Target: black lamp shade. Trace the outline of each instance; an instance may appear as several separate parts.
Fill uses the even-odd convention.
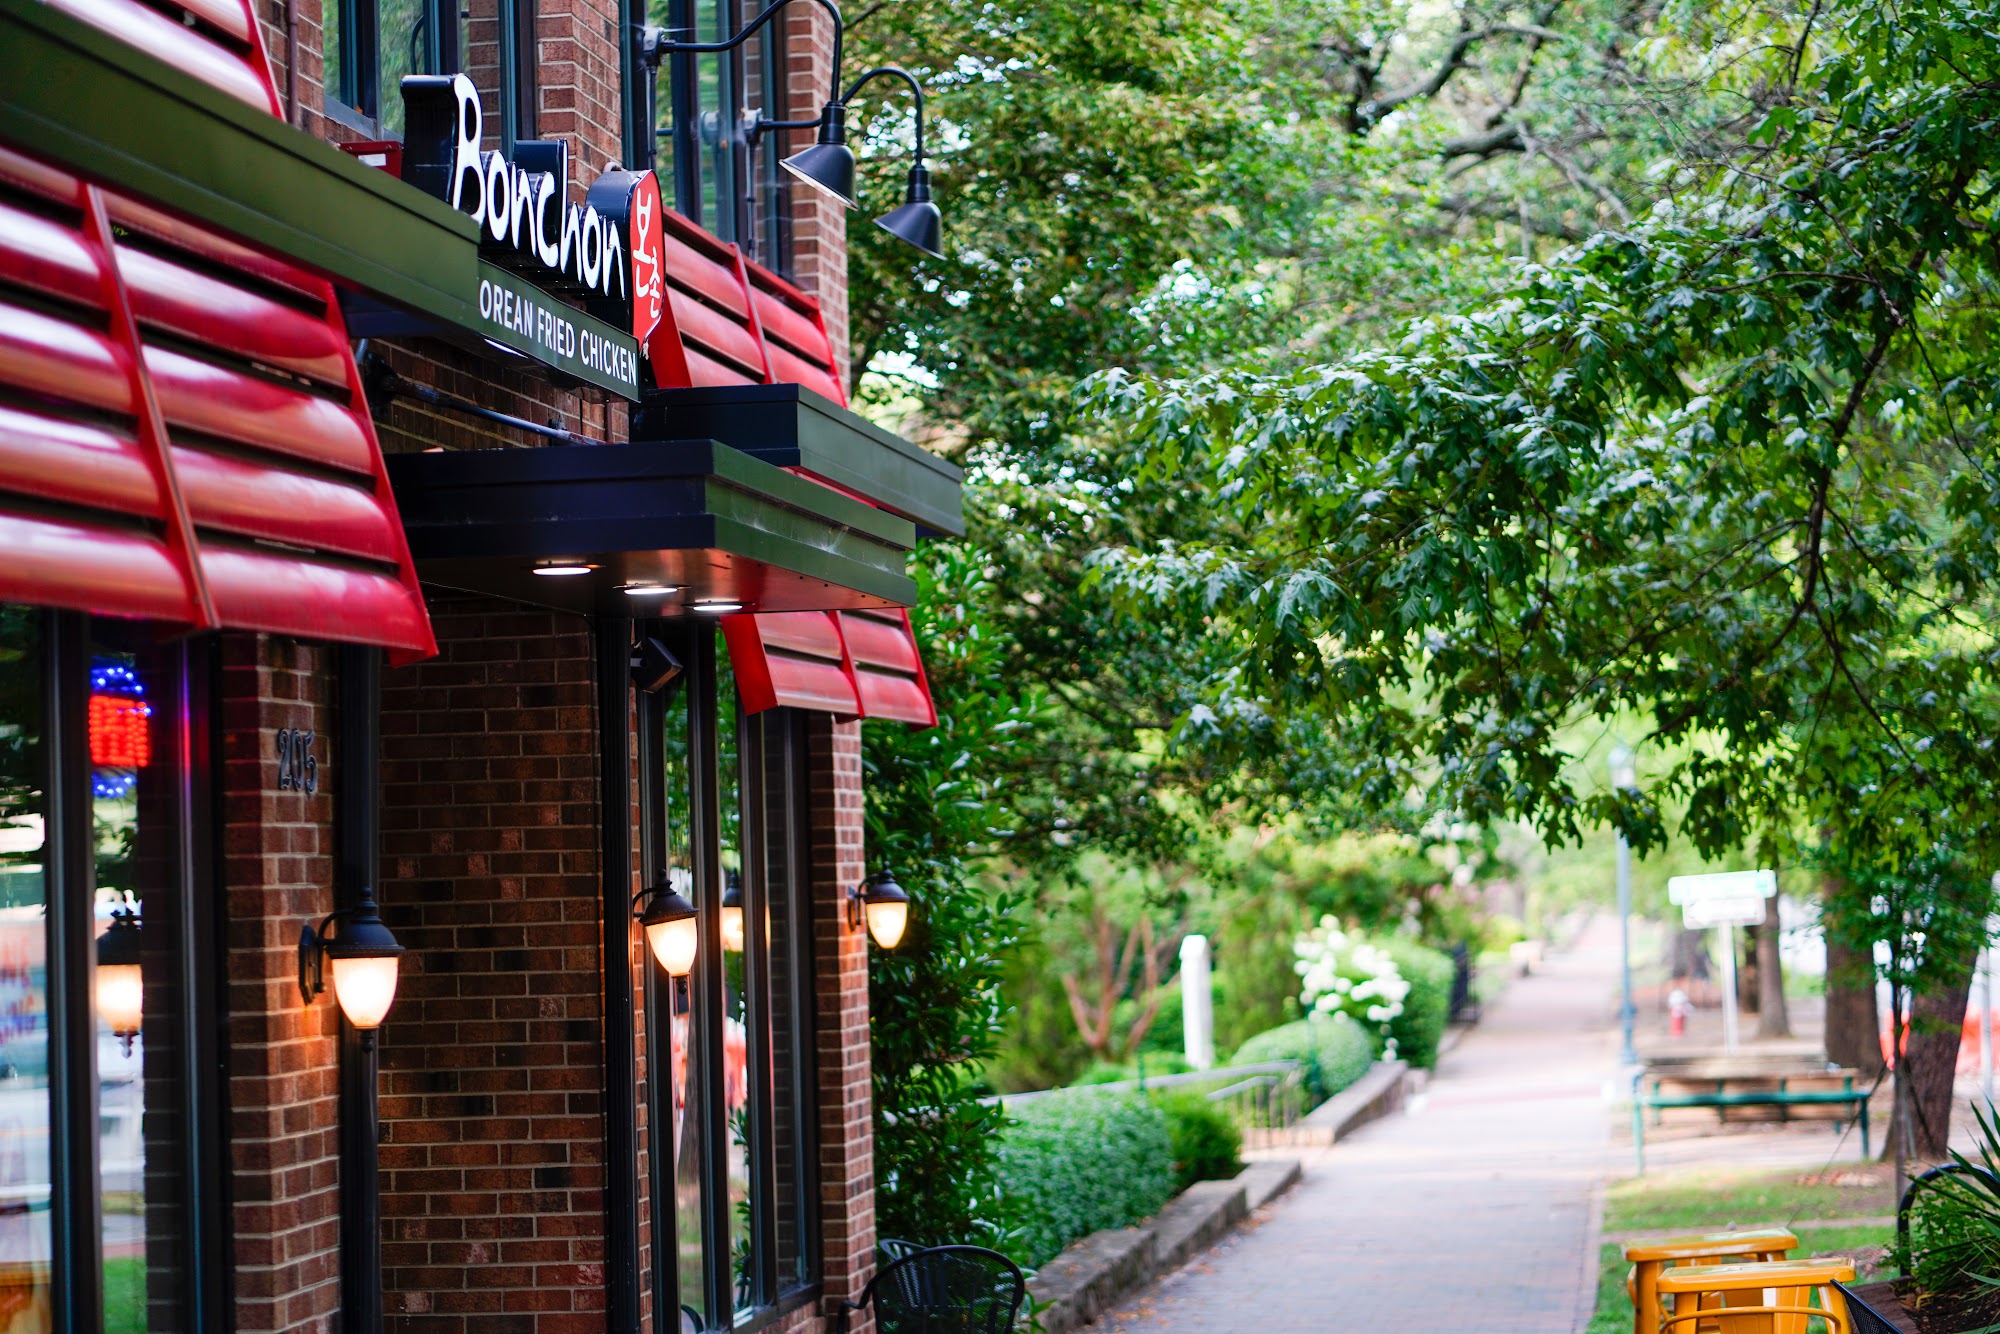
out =
[[[141,965],[142,961],[143,932],[137,914],[126,908],[119,908],[112,913],[109,926],[97,939],[97,963],[100,968]]]
[[[361,892],[361,903],[351,915],[336,919],[322,938],[324,953],[329,960],[396,957],[406,952],[381,920],[371,889],[364,888]]]
[[[783,160],[780,164],[795,176],[850,208],[856,206],[854,195],[854,156],[845,143],[845,106],[838,102],[829,102],[823,107],[815,144]]]
[[[827,143],[822,141],[782,161],[781,165],[795,176],[848,207],[857,206],[853,196],[855,164],[853,154],[844,143]]]
[[[920,163],[910,169],[906,203],[876,220],[878,226],[910,245],[936,258],[943,259],[941,235],[941,212],[932,200],[929,171]]]

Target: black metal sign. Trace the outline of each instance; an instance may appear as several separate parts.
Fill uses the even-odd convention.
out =
[[[318,758],[311,752],[316,733],[309,729],[279,729],[276,734],[276,748],[279,764],[278,791],[300,791],[308,795],[316,794]]]

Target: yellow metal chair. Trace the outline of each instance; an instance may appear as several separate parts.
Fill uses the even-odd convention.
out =
[[[1853,1261],[1842,1256],[1762,1262],[1677,1267],[1661,1274],[1656,1285],[1661,1304],[1671,1309],[1658,1326],[1658,1334],[1806,1334],[1812,1321],[1820,1321],[1828,1334],[1850,1334],[1853,1325],[1844,1295],[1835,1284],[1854,1281]]]
[[[1627,1285],[1634,1309],[1634,1334],[1659,1334],[1662,1315],[1658,1302],[1657,1282],[1662,1272],[1677,1265],[1731,1261],[1778,1261],[1799,1246],[1796,1236],[1788,1230],[1775,1228],[1673,1235],[1634,1240],[1623,1247],[1624,1257],[1632,1266]]]

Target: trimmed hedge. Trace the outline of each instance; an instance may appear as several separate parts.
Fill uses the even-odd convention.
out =
[[[1082,1089],[1065,1089],[1009,1107],[1010,1120],[999,1142],[997,1172],[1001,1201],[1008,1214],[1008,1232],[1018,1238],[1018,1260],[1031,1267],[1045,1263],[1070,1243],[1100,1229],[1130,1226],[1158,1211],[1175,1193],[1174,1155],[1167,1112],[1147,1098]]]
[[[1243,1065],[1279,1060],[1304,1061],[1306,1090],[1314,1102],[1321,1102],[1351,1085],[1366,1072],[1375,1059],[1374,1041],[1367,1031],[1345,1014],[1331,1014],[1293,1022],[1266,1031],[1247,1040],[1232,1057],[1232,1064]]]
[[[1233,1178],[1242,1168],[1239,1155],[1242,1144],[1242,1131],[1227,1113],[1198,1092],[1155,1095],[1155,1100],[1167,1116],[1176,1194],[1199,1181]]]
[[[1403,1003],[1403,1013],[1389,1023],[1389,1035],[1396,1040],[1398,1057],[1416,1068],[1434,1069],[1440,1043],[1448,1021],[1454,966],[1449,956],[1405,938],[1393,937],[1376,941],[1391,957],[1411,987]]]

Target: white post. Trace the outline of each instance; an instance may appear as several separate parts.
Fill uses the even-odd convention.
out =
[[[1979,1033],[1980,1037],[1980,1067],[1982,1074],[1983,1095],[1990,1109],[1994,1099],[1994,1045],[1992,1027],[1993,993],[1993,966],[1992,949],[1990,945],[1983,945],[1979,955],[1982,984]]]
[[[1205,936],[1191,935],[1183,939],[1180,949],[1185,1054],[1188,1064],[1197,1071],[1214,1067],[1213,1004],[1209,943]]]
[[[1724,1048],[1726,1052],[1735,1052],[1738,1041],[1736,927],[1732,924],[1723,928]]]

